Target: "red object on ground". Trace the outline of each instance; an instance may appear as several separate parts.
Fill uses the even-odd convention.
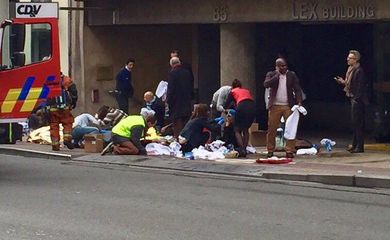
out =
[[[256,160],[256,163],[263,164],[284,164],[289,163],[293,161],[293,159],[289,158],[273,159],[274,158],[261,159],[261,158]]]

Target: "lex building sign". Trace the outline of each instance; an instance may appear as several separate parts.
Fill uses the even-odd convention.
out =
[[[17,2],[15,8],[16,12],[16,18],[58,18],[58,3],[34,3],[19,2],[18,4]]]
[[[292,18],[295,20],[307,21],[326,20],[360,20],[371,19],[375,18],[376,12],[375,6],[374,6],[372,1],[355,1],[357,2],[349,1],[348,3],[344,3],[341,1],[327,1],[325,5],[323,2],[313,1],[303,1],[297,0],[293,1],[292,12]]]

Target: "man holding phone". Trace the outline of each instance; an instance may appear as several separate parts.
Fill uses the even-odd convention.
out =
[[[270,88],[268,114],[269,118],[268,122],[267,143],[268,158],[272,157],[275,149],[275,137],[280,124],[280,120],[282,116],[286,120],[292,113],[291,109],[295,104],[302,105],[302,92],[297,75],[293,71],[289,71],[286,60],[282,58],[278,58],[275,63],[275,71],[267,72],[264,84],[264,88]],[[288,140],[285,149],[287,158],[293,158],[293,152],[295,152],[295,140]]]

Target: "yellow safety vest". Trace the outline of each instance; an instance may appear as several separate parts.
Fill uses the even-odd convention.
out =
[[[123,119],[117,124],[116,124],[112,130],[112,133],[126,138],[131,138],[132,134],[132,128],[142,126],[144,129],[146,125],[143,117],[139,115],[131,115]],[[142,135],[143,137],[143,132]]]

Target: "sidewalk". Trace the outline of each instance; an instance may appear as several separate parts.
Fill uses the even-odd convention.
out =
[[[170,169],[174,170],[199,172],[254,177],[269,179],[314,182],[336,185],[377,188],[390,188],[390,153],[387,151],[368,150],[364,153],[352,154],[343,149],[334,149],[331,154],[325,153],[321,153],[315,156],[299,156],[295,157],[293,162],[288,164],[259,164],[255,163],[256,159],[265,157],[264,148],[256,148],[259,153],[250,155],[245,159],[222,159],[214,161],[206,160],[193,160],[179,159],[171,157],[151,156],[125,156],[92,154],[83,152],[83,149],[77,149],[71,150],[63,149],[59,152],[51,152],[51,145],[42,145],[23,142],[19,142],[14,145],[0,145],[0,154],[17,155],[62,160],[123,165],[147,168]],[[284,156],[284,153],[276,153],[275,155]]]

